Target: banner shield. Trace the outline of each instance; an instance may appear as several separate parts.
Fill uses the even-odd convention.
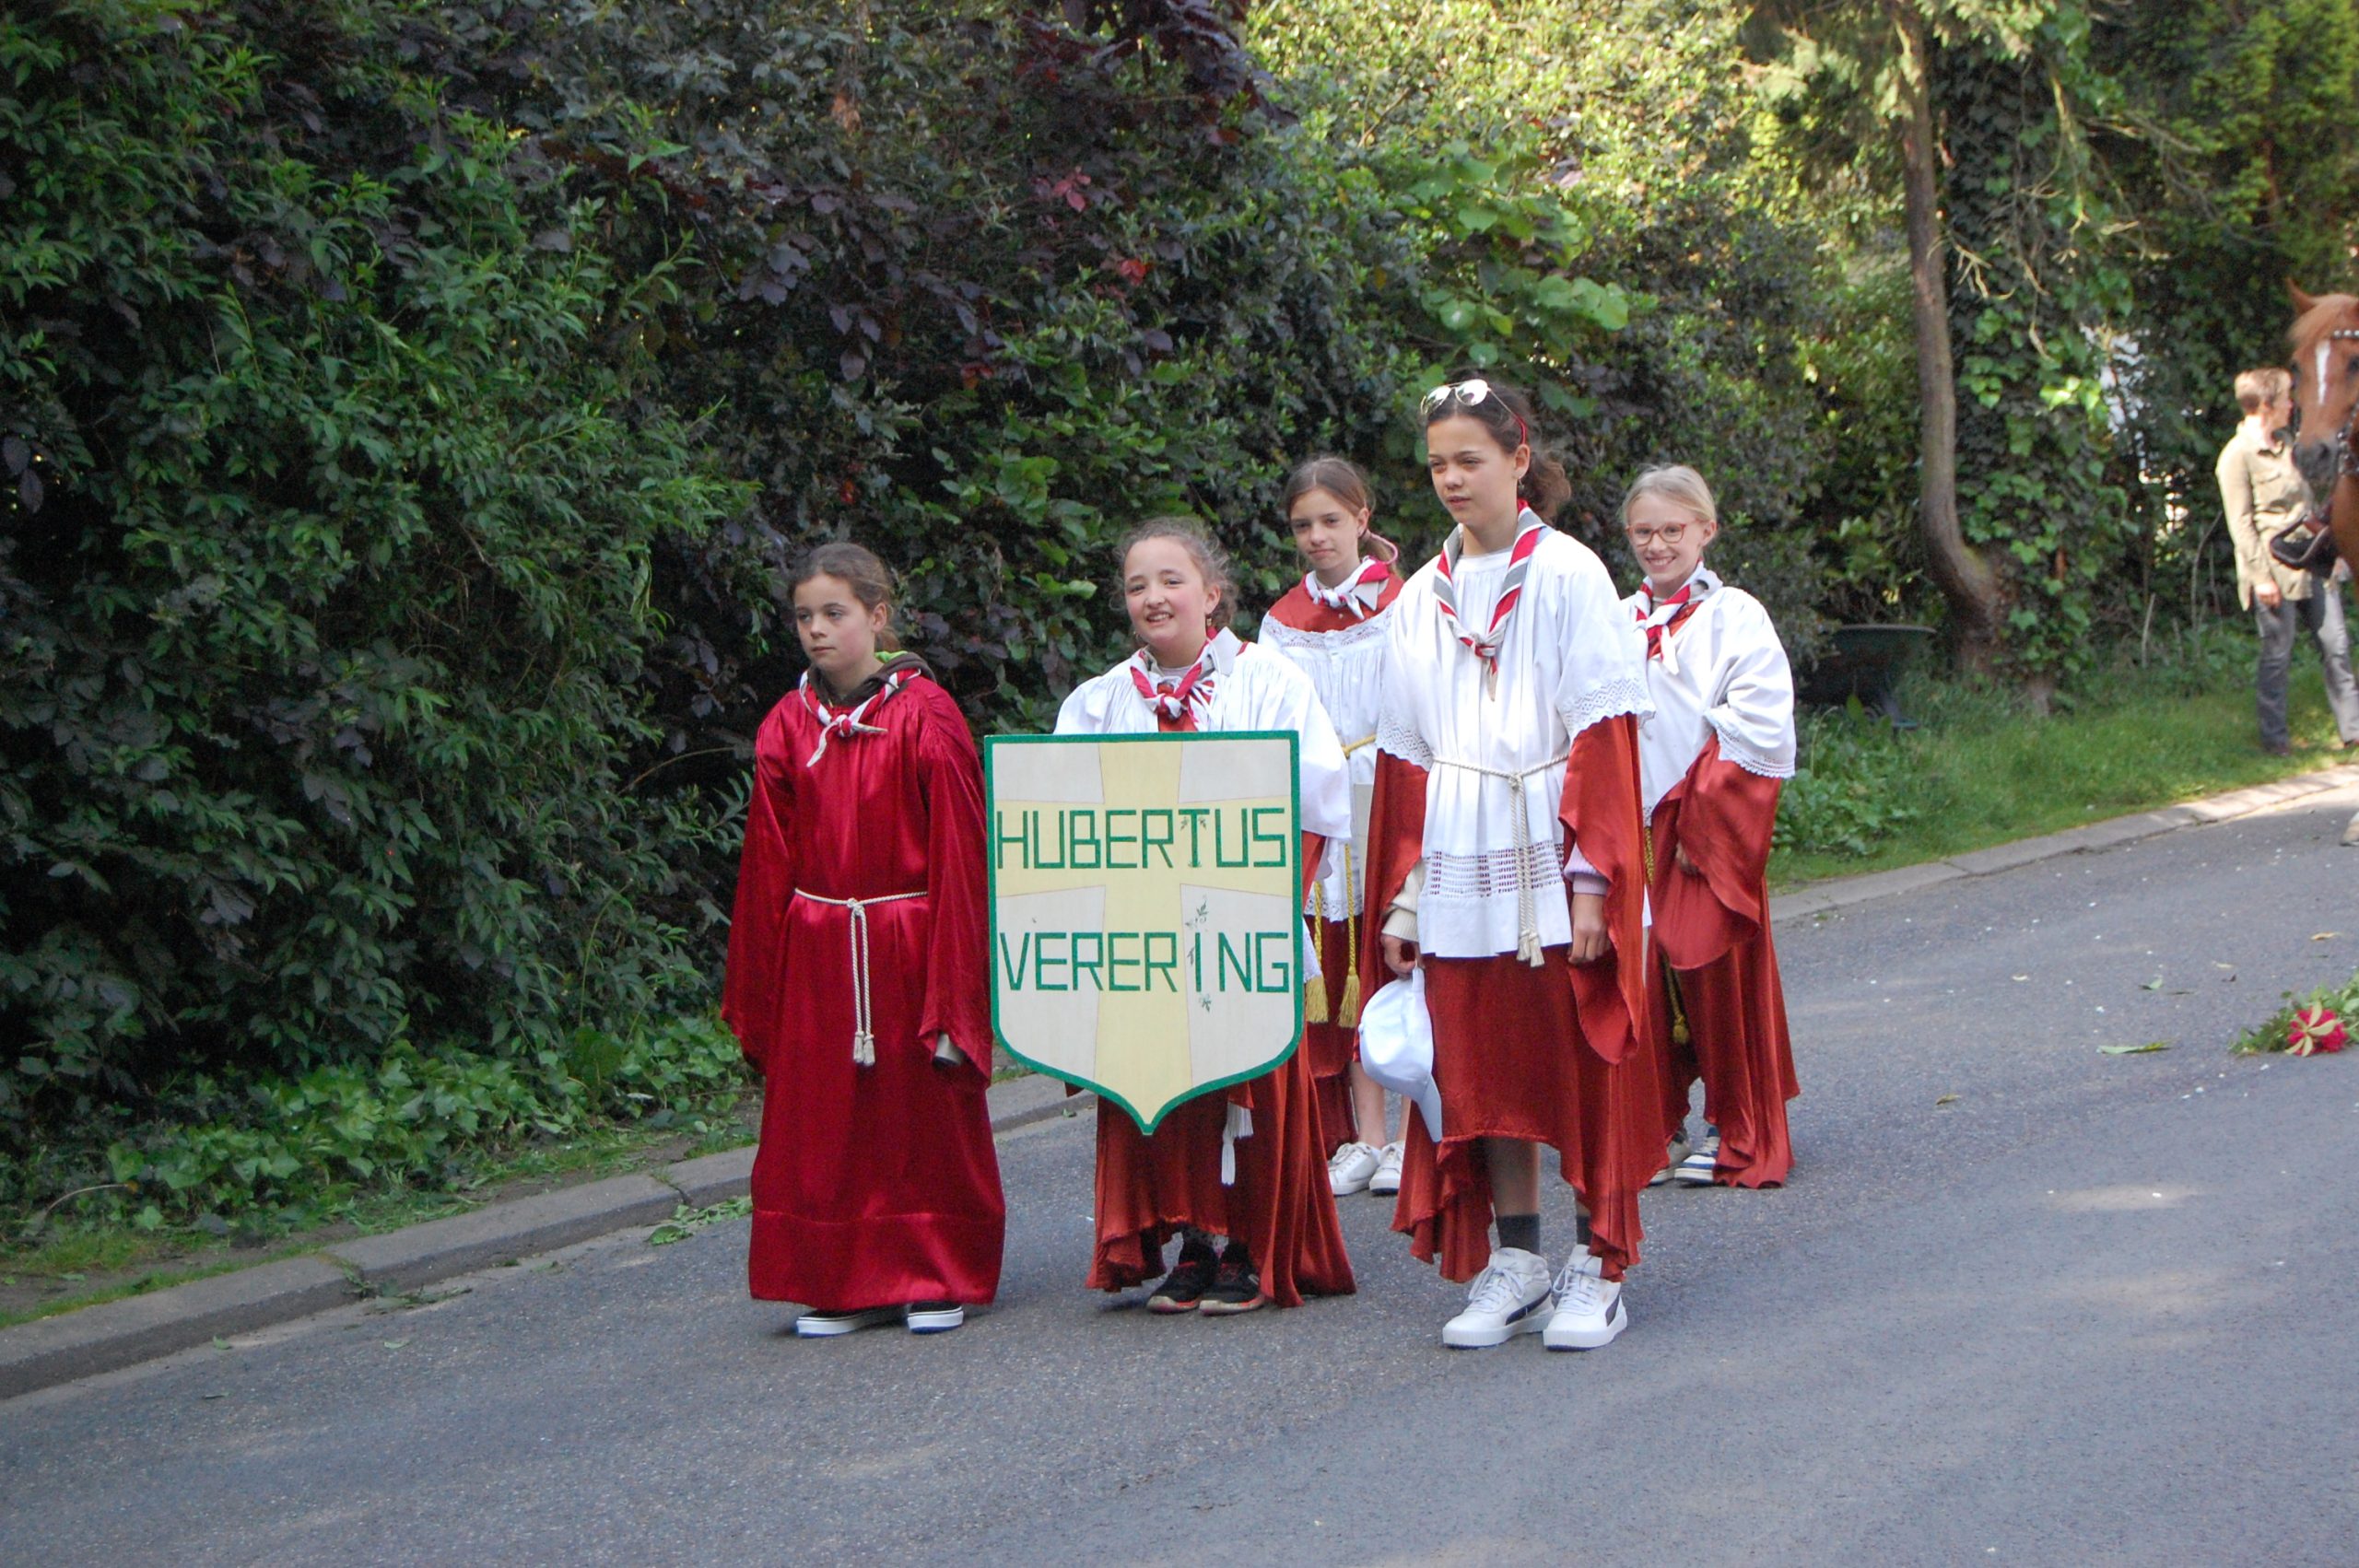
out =
[[[1297,740],[1290,731],[1121,736],[1003,736],[985,741],[994,1025],[1001,1047],[1039,1071],[1096,1092],[1150,1132],[1176,1105],[1270,1071],[1295,1050],[1302,1033],[1302,933]]]

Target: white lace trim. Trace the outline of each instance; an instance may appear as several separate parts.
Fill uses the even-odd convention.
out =
[[[1432,768],[1434,753],[1419,730],[1413,716],[1399,708],[1388,708],[1379,717],[1376,732],[1378,749],[1429,772]]]
[[[1516,899],[1519,895],[1518,861],[1522,860],[1529,874],[1529,883],[1537,893],[1565,881],[1559,856],[1553,840],[1522,847],[1466,855],[1430,851],[1426,855],[1426,873],[1424,898],[1461,900]]]
[[[1779,779],[1791,778],[1796,773],[1795,762],[1790,758],[1780,760],[1764,756],[1747,746],[1732,727],[1708,714],[1707,719],[1719,740],[1720,757],[1756,776]]]
[[[1591,687],[1575,702],[1559,709],[1567,735],[1577,739],[1586,729],[1602,720],[1630,714],[1642,719],[1653,713],[1654,703],[1644,680],[1625,677],[1603,680]]]
[[[1336,650],[1355,647],[1363,642],[1378,640],[1390,635],[1386,616],[1391,610],[1389,605],[1384,611],[1372,613],[1368,618],[1339,630],[1320,632],[1307,631],[1265,615],[1262,623],[1260,635],[1264,639],[1279,645]]]

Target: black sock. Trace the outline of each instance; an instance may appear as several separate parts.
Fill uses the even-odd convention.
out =
[[[1500,1213],[1496,1218],[1498,1244],[1503,1248],[1516,1248],[1537,1254],[1540,1248],[1540,1217],[1537,1213],[1515,1215]]]
[[[1592,1238],[1592,1231],[1590,1218],[1586,1212],[1577,1214],[1576,1223],[1577,1241],[1585,1249],[1590,1249]]]
[[[1208,1260],[1216,1254],[1215,1238],[1212,1234],[1191,1226],[1183,1229],[1180,1258],[1183,1262],[1194,1256]]]

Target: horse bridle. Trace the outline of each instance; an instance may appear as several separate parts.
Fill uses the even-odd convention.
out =
[[[2359,455],[2354,455],[2354,432],[2359,430],[2359,398],[2354,398],[2350,415],[2333,438],[2336,458],[2337,477],[2359,477]],[[2359,340],[2359,328],[2331,330],[2324,335],[2330,340]],[[2320,397],[2323,402],[2326,391],[2321,375]]]

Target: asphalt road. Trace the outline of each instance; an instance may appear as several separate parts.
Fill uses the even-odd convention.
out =
[[[1378,1199],[1344,1201],[1361,1294],[1229,1321],[1161,1319],[1080,1289],[1089,1235],[1090,1124],[1058,1120],[1003,1141],[1012,1225],[1002,1304],[952,1336],[795,1340],[785,1310],[744,1297],[742,1223],[658,1249],[629,1235],[458,1282],[430,1305],[348,1310],[0,1406],[0,1563],[1223,1562],[1260,1556],[1307,1562],[2349,1563],[2358,1559],[2359,1058],[2232,1059],[2226,1042],[2279,1000],[2359,965],[2359,851],[2333,848],[2359,789],[2258,816],[1901,896],[1779,932],[1805,1096],[1794,1107],[1798,1172],[1781,1192],[1658,1191],[1624,1338],[1593,1355],[1546,1354],[1533,1337],[1489,1352],[1445,1352],[1437,1336],[1460,1293],[1410,1261]],[[2157,1039],[2170,1051],[2110,1058],[2096,1047]],[[1569,1204],[1557,1190],[1550,1246],[1569,1239]]]

